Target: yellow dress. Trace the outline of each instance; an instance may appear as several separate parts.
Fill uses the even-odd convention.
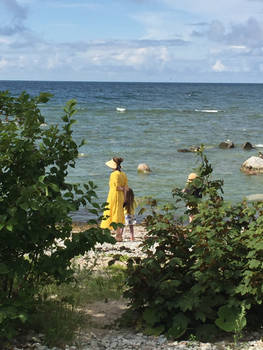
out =
[[[124,210],[123,206],[124,200],[124,192],[117,190],[117,187],[128,187],[128,180],[126,175],[123,171],[116,170],[111,173],[109,183],[109,191],[107,199],[108,206],[107,207],[103,214],[104,217],[109,216],[106,220],[102,220],[101,224],[101,228],[108,228],[112,229],[111,224],[112,222],[125,224]]]

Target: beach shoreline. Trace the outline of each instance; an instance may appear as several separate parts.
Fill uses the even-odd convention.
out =
[[[147,233],[146,227],[142,224],[137,224],[132,226],[134,226],[134,232],[135,242],[142,242],[145,237]],[[91,228],[91,226],[84,222],[78,221],[73,221],[72,224],[72,233],[78,233],[87,230]],[[124,228],[123,235],[123,242],[128,242],[130,241],[130,234],[129,227],[125,226]],[[121,243],[123,243],[122,242],[118,242]]]

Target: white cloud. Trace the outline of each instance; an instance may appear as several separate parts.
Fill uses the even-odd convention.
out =
[[[212,66],[212,70],[216,72],[221,72],[226,71],[226,68],[223,63],[219,60],[217,60],[215,64]]]
[[[224,25],[221,21],[213,21],[202,31],[193,31],[193,37],[206,38],[211,41],[225,44],[230,45],[233,47],[254,47],[254,48],[263,46],[263,24],[253,17],[251,17],[244,22],[236,23],[232,23],[228,26]]]
[[[248,48],[246,46],[242,45],[234,45],[230,46],[231,49],[238,50],[245,50]]]
[[[8,62],[5,58],[1,58],[0,61],[0,69],[3,69],[7,67],[8,63]]]
[[[56,55],[49,56],[47,60],[47,69],[50,70],[56,69],[60,64],[61,66],[61,60],[62,56],[61,59],[58,54],[54,54]]]
[[[12,41],[8,38],[4,37],[0,37],[0,44],[6,44],[6,45],[11,43]]]
[[[140,24],[143,28],[144,33],[142,36],[143,39],[158,40],[163,40],[176,39],[187,40],[191,33],[191,29],[187,24],[186,26],[184,22],[181,18],[179,13],[177,14],[163,11],[165,12],[144,12],[131,17]]]
[[[169,60],[169,56],[167,48],[160,48],[158,51],[154,48],[149,48],[141,48],[133,50],[125,50],[113,57],[115,59],[123,65],[130,66],[136,69],[141,68],[142,66],[146,69],[153,66],[157,64],[156,69],[159,69],[165,65]]]
[[[91,47],[84,52],[79,52],[75,54],[74,60],[78,59],[79,65],[83,66],[86,64],[91,64],[97,66],[109,65],[113,67],[120,67],[118,66],[127,67],[137,70],[143,69],[147,70],[154,67],[159,70],[166,66],[171,59],[171,55],[170,50],[166,47],[145,47],[140,47],[136,48],[132,47],[119,47],[121,48],[113,47]]]

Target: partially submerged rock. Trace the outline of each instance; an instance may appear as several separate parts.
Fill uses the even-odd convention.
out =
[[[148,174],[152,172],[152,171],[149,166],[149,165],[146,164],[146,163],[142,163],[138,165],[137,170],[138,172]]]
[[[246,199],[249,201],[263,201],[263,194],[253,194],[246,196]]]
[[[179,149],[176,151],[184,153],[191,152],[190,149],[184,149],[186,148],[182,149]]]
[[[242,146],[242,149],[246,150],[250,150],[254,149],[253,145],[249,142],[245,142]]]
[[[255,156],[252,156],[243,163],[241,167],[241,171],[245,172],[246,174],[255,175],[263,173],[263,159],[259,157]]]
[[[219,148],[224,149],[230,149],[235,147],[233,142],[229,140],[225,141],[224,141],[219,144]]]
[[[192,146],[189,148],[185,148],[176,150],[179,152],[185,152],[183,153],[190,152],[198,152],[200,149],[200,147]]]

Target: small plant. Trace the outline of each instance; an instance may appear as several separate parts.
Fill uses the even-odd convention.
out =
[[[242,330],[245,328],[246,324],[246,313],[245,306],[243,305],[241,305],[241,312],[240,312],[238,317],[236,321],[236,325],[234,331],[234,337],[233,335],[234,341],[234,343],[237,347],[238,342],[242,337]]]

